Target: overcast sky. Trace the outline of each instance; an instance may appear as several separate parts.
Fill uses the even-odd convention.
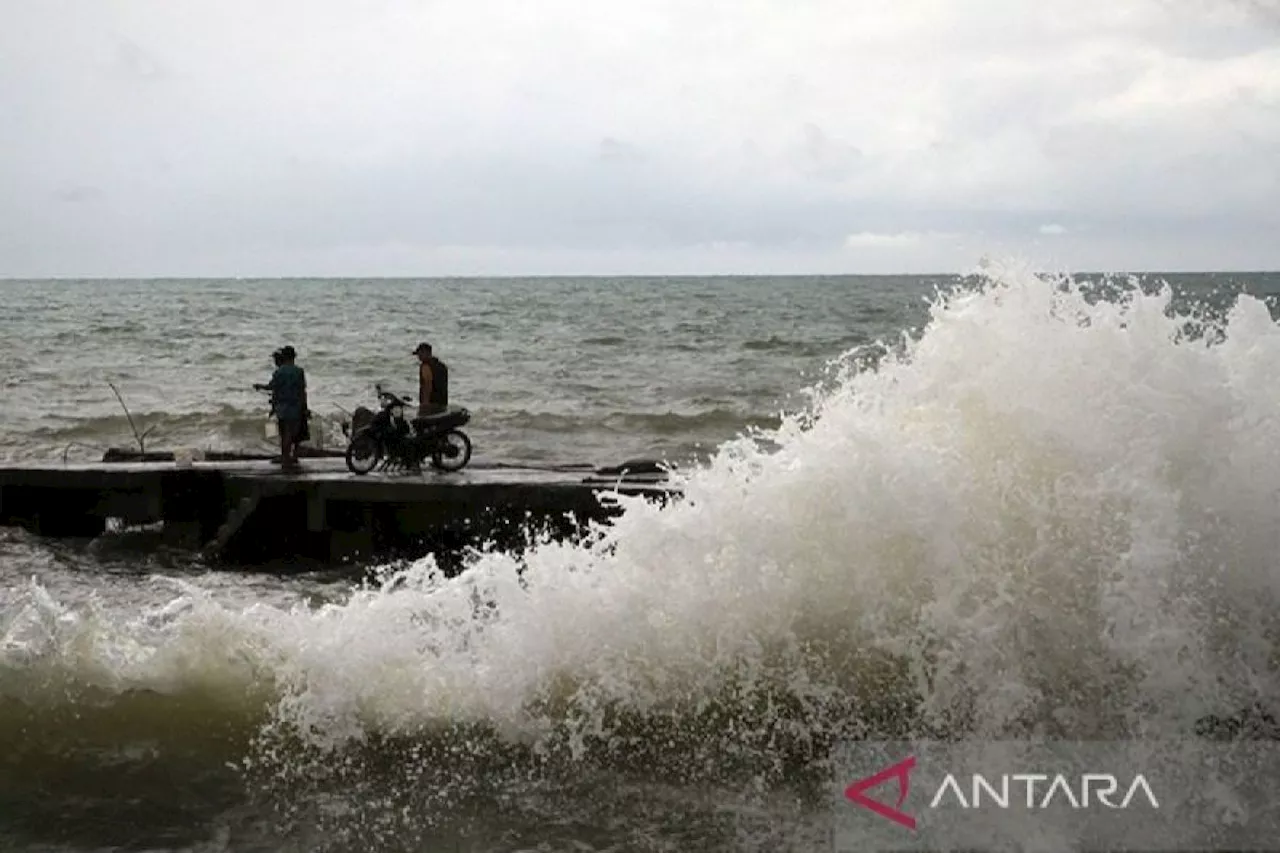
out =
[[[969,271],[983,255],[1015,256],[1052,270],[1280,269],[1280,0],[361,0],[79,0],[0,0],[0,276],[417,275]]]

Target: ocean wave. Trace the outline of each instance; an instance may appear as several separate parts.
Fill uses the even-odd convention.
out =
[[[600,430],[650,435],[695,435],[708,432],[719,432],[727,439],[747,430],[776,428],[780,421],[779,416],[765,414],[749,415],[728,408],[711,408],[700,411],[685,413],[668,411],[663,413],[614,411],[576,414],[531,411],[523,409],[487,410],[482,411],[485,422],[495,430],[508,429],[524,431],[591,433]]]
[[[766,448],[748,438],[725,443],[707,464],[676,475],[684,498],[665,507],[623,497],[624,515],[582,544],[544,543],[523,554],[477,553],[462,576],[444,580],[430,559],[388,570],[383,581],[320,608],[226,607],[188,589],[167,608],[129,620],[63,604],[34,588],[0,615],[0,702],[90,708],[201,694],[225,698],[231,720],[262,720],[238,767],[265,789],[383,784],[394,807],[447,803],[518,778],[564,790],[600,774],[714,784],[818,784],[831,743],[857,737],[1075,738],[1190,737],[1206,717],[1231,715],[1246,707],[1280,708],[1277,491],[1280,487],[1280,398],[1272,392],[1280,333],[1263,303],[1247,296],[1191,337],[1166,288],[1095,301],[1073,284],[1004,272],[976,288],[941,295],[923,332],[870,367],[853,359],[833,367],[835,380],[815,391],[811,410],[781,419]],[[712,412],[707,423],[718,427],[741,415]]]
[[[124,415],[54,416],[27,431],[5,451],[10,458],[58,458],[69,450],[78,457],[99,455],[108,446],[124,447],[135,446],[134,425],[146,433],[145,441],[152,447],[190,446],[210,450],[272,450],[275,442],[266,437],[266,411],[223,406],[202,411],[188,412],[134,412],[133,423]],[[573,413],[479,406],[472,409],[474,420],[469,430],[483,446],[528,443],[528,434],[579,436],[587,445],[603,435],[633,434],[642,443],[647,437],[682,438],[687,442],[711,439],[717,443],[747,431],[777,428],[779,416],[769,413],[748,414],[720,405],[687,412],[647,412],[609,411]],[[329,446],[343,443],[338,416],[319,416],[312,424],[320,424]],[[563,456],[568,449],[555,446],[540,449],[543,455]]]
[[[773,352],[807,358],[819,357],[841,352],[868,342],[867,336],[859,333],[852,333],[833,340],[792,339],[774,335],[768,337],[747,340],[741,345],[744,350],[755,352]]]
[[[20,439],[6,445],[6,456],[12,459],[54,459],[68,453],[77,458],[97,458],[108,447],[136,447],[135,427],[143,434],[146,445],[153,448],[193,447],[208,450],[272,451],[277,445],[276,439],[267,437],[267,409],[244,409],[226,404],[199,411],[176,412],[156,411],[132,412],[132,420],[122,412],[117,414],[77,416],[52,415],[22,433]],[[313,436],[322,431],[329,444],[342,441],[339,417],[321,415],[313,419]]]

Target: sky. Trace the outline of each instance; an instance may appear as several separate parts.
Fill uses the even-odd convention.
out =
[[[969,272],[985,257],[1016,258],[1049,271],[1280,270],[1280,0],[347,0],[0,0],[0,277],[598,275]]]

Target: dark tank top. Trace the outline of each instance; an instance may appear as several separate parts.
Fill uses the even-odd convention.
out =
[[[444,406],[448,406],[448,393],[449,373],[447,365],[435,357],[427,359],[427,364],[430,368],[432,375],[432,383],[429,404]]]

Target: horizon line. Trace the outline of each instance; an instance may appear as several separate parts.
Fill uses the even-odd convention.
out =
[[[69,275],[35,276],[0,275],[0,282],[121,281],[227,281],[246,280],[269,281],[334,281],[355,280],[378,281],[483,280],[572,279],[630,279],[639,280],[685,278],[707,279],[714,278],[916,278],[947,277],[960,278],[978,275],[977,271],[878,273],[810,273],[802,272],[780,273],[591,273],[577,274],[555,273],[501,274],[363,275],[313,275],[299,274],[277,275]],[[1118,275],[1265,275],[1280,274],[1280,269],[1149,269],[1145,270],[1084,270],[1066,273],[1071,276]],[[1039,269],[1035,274],[1061,274]]]

